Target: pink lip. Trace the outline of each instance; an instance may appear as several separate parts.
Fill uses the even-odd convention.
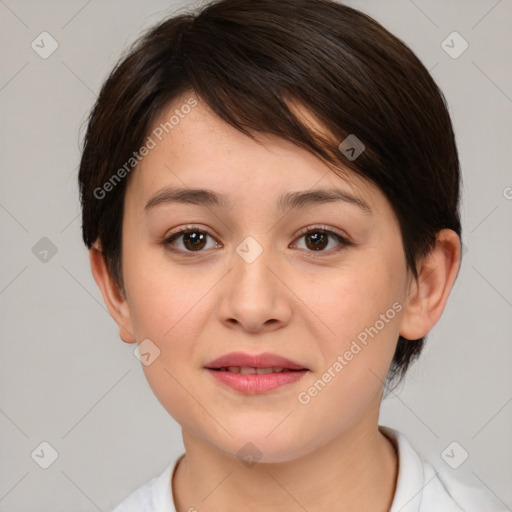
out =
[[[224,355],[208,364],[205,367],[208,371],[215,379],[237,391],[249,394],[259,394],[271,391],[284,385],[292,383],[298,380],[309,370],[298,363],[274,354],[266,353],[253,355],[239,352]],[[241,374],[224,370],[229,367],[272,368],[282,368],[288,371],[266,373],[268,374]]]
[[[240,352],[232,352],[224,355],[205,365],[206,368],[220,368],[232,366],[239,367],[267,368],[270,367],[280,367],[292,370],[308,370],[305,367],[293,361],[277,355],[269,353],[251,354]]]

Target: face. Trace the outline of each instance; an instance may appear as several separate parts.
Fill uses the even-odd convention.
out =
[[[169,120],[177,108],[182,114],[175,126],[154,139],[156,143],[129,178],[125,200],[122,253],[128,322],[137,342],[145,342],[154,361],[142,368],[157,398],[190,437],[235,456],[248,441],[256,445],[263,461],[286,461],[308,453],[350,431],[376,425],[382,387],[396,347],[409,280],[399,228],[390,205],[379,189],[347,170],[340,177],[321,160],[293,144],[272,135],[258,135],[258,143],[220,120],[201,102],[186,110],[188,95],[175,102],[154,125]],[[189,192],[193,189],[207,190],[211,195]],[[188,195],[175,193],[182,188]]]

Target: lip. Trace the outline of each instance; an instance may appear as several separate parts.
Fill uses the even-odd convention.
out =
[[[302,365],[296,362],[278,355],[270,353],[252,354],[240,352],[233,352],[224,355],[205,365],[205,367],[209,369],[230,367],[249,367],[258,368],[279,367],[291,370],[309,370]]]
[[[309,370],[298,363],[278,355],[269,353],[255,354],[250,354],[239,352],[224,355],[207,364],[205,368],[212,377],[223,384],[239,392],[247,394],[258,394],[267,393],[283,386],[297,381],[303,377]],[[221,370],[230,367],[269,368],[282,368],[284,371],[261,374],[244,374]]]

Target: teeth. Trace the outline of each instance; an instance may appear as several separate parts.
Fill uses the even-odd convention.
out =
[[[239,373],[242,374],[255,374],[257,373],[256,368],[248,367],[242,367],[239,369]]]
[[[259,375],[272,373],[273,371],[273,369],[271,368],[257,368],[256,371],[257,374]]]
[[[285,371],[289,371],[281,367],[253,368],[255,367],[238,367],[233,366],[229,367],[222,368],[219,370],[239,374],[245,374],[247,375],[256,374],[260,375],[274,373],[279,373]]]

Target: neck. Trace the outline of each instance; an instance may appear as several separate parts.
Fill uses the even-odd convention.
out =
[[[172,485],[177,512],[184,512],[196,509],[201,512],[262,511],[268,510],[273,512],[288,511],[293,508],[314,512],[326,510],[387,512],[391,505],[395,491],[398,464],[395,450],[392,444],[378,429],[375,422],[372,428],[362,429],[359,424],[313,452],[287,462],[273,463],[258,463],[249,467],[236,458],[228,456],[184,432],[183,436],[186,452],[176,471]]]

